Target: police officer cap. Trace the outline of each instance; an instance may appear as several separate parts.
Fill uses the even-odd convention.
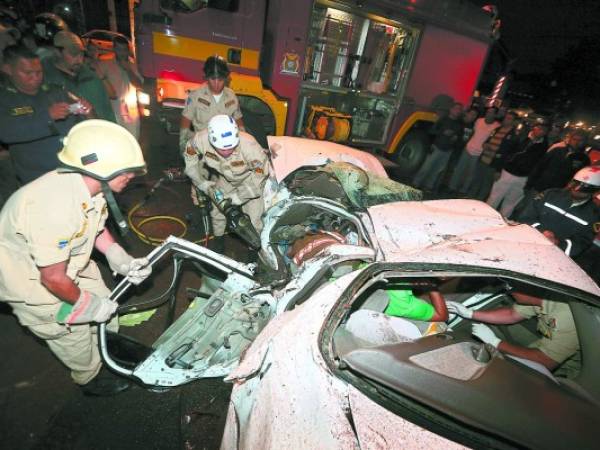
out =
[[[227,78],[230,72],[226,63],[223,59],[217,56],[211,56],[205,61],[204,68],[205,79],[223,79]]]

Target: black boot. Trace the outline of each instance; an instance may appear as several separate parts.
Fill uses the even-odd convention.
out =
[[[99,373],[88,383],[80,386],[84,395],[89,396],[112,396],[125,391],[130,388],[130,383],[126,380],[115,375],[104,367],[102,367]]]

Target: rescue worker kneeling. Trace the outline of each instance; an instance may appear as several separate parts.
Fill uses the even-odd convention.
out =
[[[108,215],[107,206],[117,209],[112,192],[121,192],[136,174],[145,171],[146,167],[139,144],[127,130],[116,124],[102,120],[87,120],[73,127],[64,140],[64,147],[58,155],[61,166],[24,186],[12,195],[0,213],[0,298],[10,304],[20,323],[46,342],[51,350],[71,371],[71,376],[87,395],[113,395],[128,388],[129,384],[103,369],[98,348],[95,324],[109,321],[119,305],[108,298],[110,292],[102,280],[98,267],[90,258],[93,248],[105,255],[111,269],[138,285],[152,272],[147,260],[133,258],[115,241],[104,225]],[[116,318],[107,327],[113,331],[117,326]]]
[[[229,202],[233,205],[240,206],[243,212],[249,216],[253,226],[259,233],[262,228],[261,217],[264,207],[262,195],[266,178],[268,174],[268,160],[267,153],[250,134],[239,131],[236,121],[228,115],[218,115],[210,119],[207,129],[196,133],[188,142],[184,155],[187,174],[196,188],[208,196],[217,207],[213,207],[210,212],[214,238],[210,248],[220,253],[224,251],[224,236],[227,220],[220,206]]]

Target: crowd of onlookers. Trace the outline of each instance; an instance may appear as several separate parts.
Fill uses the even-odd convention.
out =
[[[0,206],[19,185],[26,183],[57,167],[57,153],[61,148],[63,138],[76,123],[92,118],[103,119],[118,123],[128,130],[138,139],[140,130],[140,117],[136,94],[143,81],[134,62],[128,39],[122,35],[115,33],[110,42],[82,38],[71,31],[63,19],[52,13],[40,14],[30,23],[20,18],[9,16],[5,11],[0,16],[0,49],[1,53],[0,90],[0,141],[3,147],[0,153]]]
[[[461,103],[454,103],[446,115],[441,116],[431,129],[432,146],[431,151],[421,168],[413,177],[413,184],[422,189],[430,196],[469,198],[485,201],[507,218],[537,226],[553,242],[580,263],[597,282],[600,278],[597,263],[600,259],[600,166],[594,166],[586,152],[587,132],[581,129],[569,129],[541,121],[526,122],[513,112],[505,109],[487,108],[481,118],[479,111],[472,108],[464,112]]]

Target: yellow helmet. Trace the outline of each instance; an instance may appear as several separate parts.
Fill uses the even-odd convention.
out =
[[[94,119],[81,122],[73,127],[63,141],[63,148],[57,155],[63,167],[59,171],[78,172],[102,181],[108,181],[122,173],[129,172],[146,173],[146,164],[140,146],[132,134],[123,127],[114,123],[105,120]]]

